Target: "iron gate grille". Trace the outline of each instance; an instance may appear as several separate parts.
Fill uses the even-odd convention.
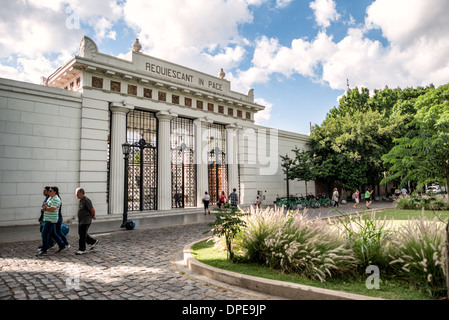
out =
[[[209,139],[208,144],[209,149],[208,152],[209,159],[208,170],[208,178],[209,190],[211,201],[217,202],[220,196],[223,191],[227,197],[228,193],[227,169],[226,158],[226,139],[225,141],[226,134],[224,125],[216,124],[210,124],[208,138]]]
[[[196,166],[194,160],[194,143],[194,133],[193,120],[185,118],[175,118],[171,120],[171,133],[170,137],[172,158],[171,162],[172,192],[172,208],[196,207]]]
[[[154,113],[140,110],[133,110],[127,116],[127,140],[131,147],[131,151],[129,155],[128,178],[128,211],[157,210],[157,205],[157,119]]]

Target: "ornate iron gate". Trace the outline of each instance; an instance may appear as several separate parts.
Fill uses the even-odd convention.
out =
[[[131,147],[131,151],[129,155],[128,178],[128,211],[157,210],[157,134],[158,130],[157,125],[157,119],[154,113],[140,110],[133,110],[127,116],[127,140]]]
[[[170,140],[171,144],[171,151],[172,159],[171,163],[172,173],[172,208],[196,207],[196,166],[194,160],[194,143],[195,145],[194,136],[193,120],[185,118],[175,118],[171,120],[171,136]]]
[[[209,125],[208,144],[209,149],[208,152],[209,161],[208,168],[208,181],[210,197],[213,204],[217,201],[223,191],[227,197],[228,193],[228,185],[226,155],[226,134],[224,125],[214,124]]]

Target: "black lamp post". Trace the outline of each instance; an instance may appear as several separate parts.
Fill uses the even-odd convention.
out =
[[[131,146],[129,143],[126,142],[122,144],[122,151],[124,155],[124,200],[123,219],[121,227],[122,228],[124,228],[127,220],[128,202],[128,157],[130,152]]]
[[[290,159],[287,154],[284,159],[284,162],[286,170],[287,189],[287,201],[289,198],[289,167],[291,163],[291,159]]]

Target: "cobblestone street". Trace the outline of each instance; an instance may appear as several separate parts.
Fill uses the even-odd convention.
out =
[[[0,300],[149,300],[201,300],[278,299],[272,297],[211,281],[192,276],[179,270],[175,262],[175,257],[186,245],[206,237],[203,233],[210,228],[205,221],[212,221],[212,215],[201,223],[155,228],[137,228],[131,231],[122,229],[92,235],[100,241],[95,249],[83,255],[75,255],[78,245],[77,225],[72,225],[68,237],[72,248],[57,254],[57,246],[51,249],[46,256],[36,257],[41,240],[0,243]],[[311,218],[332,216],[337,213],[332,207],[308,211]],[[392,202],[379,202],[374,206],[378,209],[394,207]],[[353,213],[357,211],[350,205],[339,208],[340,212]]]
[[[155,229],[138,229],[131,231],[122,230],[94,236],[100,241],[95,249],[84,255],[75,255],[77,248],[77,230],[71,229],[68,238],[72,248],[57,254],[57,247],[50,250],[47,256],[36,257],[39,241],[17,242],[0,244],[0,300],[43,300],[52,299],[75,300],[97,300],[101,299],[126,300],[144,299],[149,300],[177,300],[188,299],[192,300],[215,299],[222,300],[251,299],[252,297],[233,291],[217,287],[191,278],[176,269],[174,262],[175,254],[187,244],[205,237],[202,233],[208,229],[207,223],[188,225]]]

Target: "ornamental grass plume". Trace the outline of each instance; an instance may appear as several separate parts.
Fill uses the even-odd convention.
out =
[[[354,269],[356,261],[350,249],[345,246],[345,241],[331,228],[327,222],[320,219],[309,219],[305,212],[285,212],[283,208],[268,208],[257,211],[251,208],[248,215],[244,216],[245,226],[236,239],[245,256],[248,260],[269,266],[287,272],[295,272],[312,279],[317,279],[323,282],[329,277],[349,272]]]
[[[408,221],[395,235],[394,244],[391,248],[390,258],[393,260],[389,263],[394,267],[396,272],[412,283],[426,290],[432,296],[440,297],[445,294],[447,289],[446,284],[446,265],[449,261],[446,261],[445,230],[445,225],[436,218],[432,220],[430,220],[423,216],[419,219],[413,219]]]
[[[359,267],[364,270],[370,265],[375,265],[384,270],[388,265],[390,261],[388,254],[388,249],[391,244],[391,220],[376,218],[376,212],[368,214],[364,214],[348,215],[343,213],[334,221],[333,226],[338,229],[342,237],[346,238],[356,257]]]

